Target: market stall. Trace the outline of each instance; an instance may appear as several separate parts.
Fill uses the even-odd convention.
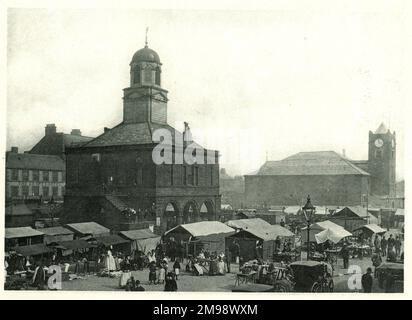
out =
[[[119,234],[122,237],[130,241],[130,252],[140,251],[146,254],[151,250],[155,250],[157,246],[160,242],[161,237],[159,235],[155,234],[149,229],[137,229],[139,230],[134,230],[120,231]]]

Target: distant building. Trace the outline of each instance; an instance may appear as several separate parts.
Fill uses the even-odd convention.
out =
[[[82,136],[80,129],[72,129],[71,133],[69,134],[58,132],[57,131],[55,124],[47,124],[45,128],[45,136],[28,152],[32,154],[51,155],[55,155],[64,158],[65,154],[66,148],[72,146],[80,145],[93,139],[92,137]]]
[[[237,176],[233,177],[227,174],[226,170],[224,168],[220,168],[220,190],[222,197],[221,202],[230,205],[233,209],[237,209],[242,208],[244,202],[244,198],[245,182],[243,176]]]
[[[28,200],[37,200],[42,199],[47,201],[52,198],[57,201],[62,201],[65,190],[65,162],[61,157],[54,155],[42,155],[26,153],[18,153],[18,148],[14,147],[10,151],[6,152],[6,202],[9,203],[13,201],[17,203]]]
[[[28,200],[39,200],[48,201],[53,198],[56,201],[63,201],[65,190],[66,169],[65,162],[65,152],[67,147],[81,144],[91,140],[93,138],[82,136],[79,129],[73,129],[70,135],[56,131],[56,126],[53,124],[47,124],[45,130],[45,136],[29,151],[22,153],[18,153],[18,147],[12,147],[10,151],[6,152],[6,202],[14,201],[16,203]]]
[[[256,174],[245,176],[245,202],[248,207],[267,207],[271,205],[284,205],[288,206],[303,205],[306,195],[310,194],[313,202],[317,205],[326,206],[330,205],[351,206],[357,205],[368,206],[369,195],[374,195],[380,197],[394,197],[396,193],[395,189],[396,155],[396,134],[387,129],[383,123],[375,132],[369,132],[369,155],[367,161],[354,161],[333,151],[307,152],[301,152],[279,161],[267,161]]]

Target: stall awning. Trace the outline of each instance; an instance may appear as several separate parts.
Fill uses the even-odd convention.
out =
[[[364,225],[354,230],[354,231],[359,230],[366,229],[373,233],[377,234],[384,233],[388,231],[375,224],[367,224],[369,225]]]
[[[42,232],[46,235],[50,236],[65,235],[69,235],[74,233],[74,232],[66,228],[59,226],[55,227],[52,227],[37,229]]]
[[[63,247],[67,250],[72,250],[89,248],[96,247],[85,240],[79,239],[76,240],[66,241],[57,242],[59,243],[57,244]]]
[[[134,230],[120,231],[119,234],[127,239],[132,240],[138,240],[142,239],[155,238],[160,237],[148,229],[137,229],[139,230]]]
[[[30,227],[17,227],[15,228],[6,228],[5,231],[5,238],[8,239],[18,238],[29,237],[40,236],[44,235],[43,233]]]
[[[348,237],[352,235],[351,233],[342,228],[338,228],[330,229],[329,228],[324,230],[319,233],[315,234],[315,238],[317,243],[320,244],[325,242],[328,240],[336,244],[337,243],[346,237]]]
[[[125,239],[118,235],[110,235],[108,236],[103,236],[96,238],[97,243],[106,246],[117,245],[127,243],[131,241]]]
[[[234,229],[228,226],[223,223],[216,221],[203,221],[199,222],[187,224],[183,224],[175,227],[171,229],[165,233],[166,235],[172,233],[179,233],[181,232],[190,234],[193,237],[199,237],[206,236],[214,234],[222,234],[231,233],[235,231]]]
[[[27,257],[28,256],[34,256],[48,253],[53,252],[53,250],[45,245],[43,244],[34,244],[36,245],[20,246],[14,248],[14,249],[17,253]]]
[[[66,227],[75,232],[84,235],[92,235],[97,236],[101,235],[110,234],[110,230],[107,228],[95,222],[84,222],[82,223],[77,223],[67,224]]]

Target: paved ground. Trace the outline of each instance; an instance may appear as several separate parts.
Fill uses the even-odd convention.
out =
[[[183,272],[180,276],[178,282],[178,291],[195,291],[218,292],[230,292],[234,286],[235,282],[235,274],[238,270],[238,265],[232,265],[232,272],[222,276],[196,276]],[[82,279],[77,279],[63,282],[63,290],[98,291],[106,291],[123,290],[119,288],[119,278],[100,277],[93,275],[89,275]],[[348,285],[348,281],[351,275],[347,274],[347,270],[343,270],[343,262],[339,258],[337,266],[335,266],[334,276],[335,292],[355,292],[363,290],[351,290]],[[134,271],[133,275],[136,279],[140,280],[143,287],[148,291],[163,291],[164,285],[148,285],[148,270],[142,271]],[[356,265],[360,267],[363,274],[372,264],[370,258],[354,259],[350,260],[350,265]],[[373,290],[374,293],[385,292],[378,287],[376,278],[374,281]]]

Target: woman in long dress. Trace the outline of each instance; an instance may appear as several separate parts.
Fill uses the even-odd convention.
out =
[[[218,274],[220,275],[224,275],[225,273],[225,265],[223,260],[219,255],[217,265],[218,270]]]
[[[106,260],[106,266],[105,266],[108,271],[109,272],[114,271],[116,270],[116,266],[114,258],[112,254],[111,250],[109,250],[107,251]]]

